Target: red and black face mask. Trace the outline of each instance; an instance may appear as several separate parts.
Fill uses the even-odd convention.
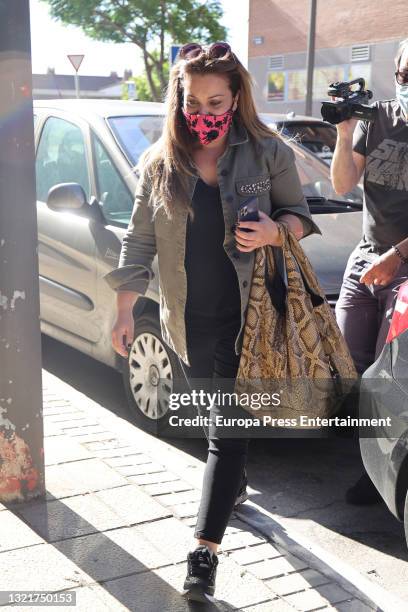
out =
[[[231,125],[234,113],[233,106],[223,114],[217,115],[211,114],[189,113],[183,109],[181,109],[186,120],[187,126],[191,134],[197,135],[202,145],[207,145],[217,140],[227,133]]]

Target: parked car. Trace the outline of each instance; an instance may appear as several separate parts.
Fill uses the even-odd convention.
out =
[[[286,115],[276,114],[261,114],[263,121],[274,127],[278,130],[285,136],[292,138],[330,166],[332,160],[337,138],[337,130],[333,125],[320,119],[312,117],[297,115],[292,112]]]
[[[160,330],[157,255],[153,262],[154,276],[145,295],[139,298],[135,306],[135,335],[128,361],[122,358],[111,347],[111,332],[116,314],[116,295],[102,277],[117,266],[123,237],[131,217],[137,180],[133,168],[143,150],[160,136],[165,108],[162,104],[125,101],[58,99],[34,101],[35,123],[37,195],[41,322],[42,332],[85,353],[122,372],[132,418],[145,430],[156,432],[157,420],[167,419],[167,406],[155,401],[157,378],[166,378],[170,380],[183,375],[177,357],[162,340]],[[303,188],[313,216],[324,234],[306,237],[302,242],[332,306],[336,303],[347,259],[351,251],[360,238],[361,226],[362,191],[358,188],[345,196],[336,196],[332,188],[327,165],[301,146],[291,142]],[[63,183],[77,183],[69,188],[65,186],[53,191],[53,197],[47,200],[50,188]]]
[[[408,545],[408,279],[399,288],[391,323],[386,342],[377,360],[363,373],[359,409],[362,418],[390,418],[390,425],[379,427],[360,435],[360,445],[363,461],[368,474],[394,516],[404,522],[406,539]]]

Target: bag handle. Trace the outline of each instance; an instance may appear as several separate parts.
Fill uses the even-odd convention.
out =
[[[286,303],[288,288],[287,272],[286,267],[285,249],[288,249],[289,230],[285,224],[276,221],[283,245],[279,247],[277,246],[268,245],[275,262],[275,273],[272,278],[268,272],[268,254],[265,252],[265,283],[271,298],[272,302],[277,311],[283,314],[286,308]],[[290,251],[303,283],[305,290],[309,295],[311,299],[312,306],[317,307],[324,303],[324,298],[312,290],[294,253]]]

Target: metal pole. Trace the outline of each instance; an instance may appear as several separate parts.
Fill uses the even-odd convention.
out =
[[[0,0],[0,139],[0,370],[0,502],[23,501],[45,495],[42,405],[41,356],[41,338],[40,325],[35,174],[29,0]]]
[[[79,86],[79,78],[78,71],[75,71],[75,84],[76,94],[76,98],[78,98],[80,97]]]
[[[315,55],[315,42],[316,20],[316,14],[317,0],[310,0],[310,14],[308,38],[307,59],[307,85],[305,107],[305,115],[312,115],[313,109],[313,78]]]

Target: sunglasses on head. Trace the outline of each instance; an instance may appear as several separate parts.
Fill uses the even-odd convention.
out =
[[[401,71],[397,71],[395,72],[395,76],[397,83],[401,85],[405,85],[408,84],[408,68]]]
[[[192,59],[198,56],[203,52],[207,52],[209,59],[218,59],[223,58],[229,56],[235,61],[235,57],[233,53],[229,44],[225,42],[215,42],[208,47],[204,47],[197,43],[188,43],[182,46],[179,51],[179,59]]]

